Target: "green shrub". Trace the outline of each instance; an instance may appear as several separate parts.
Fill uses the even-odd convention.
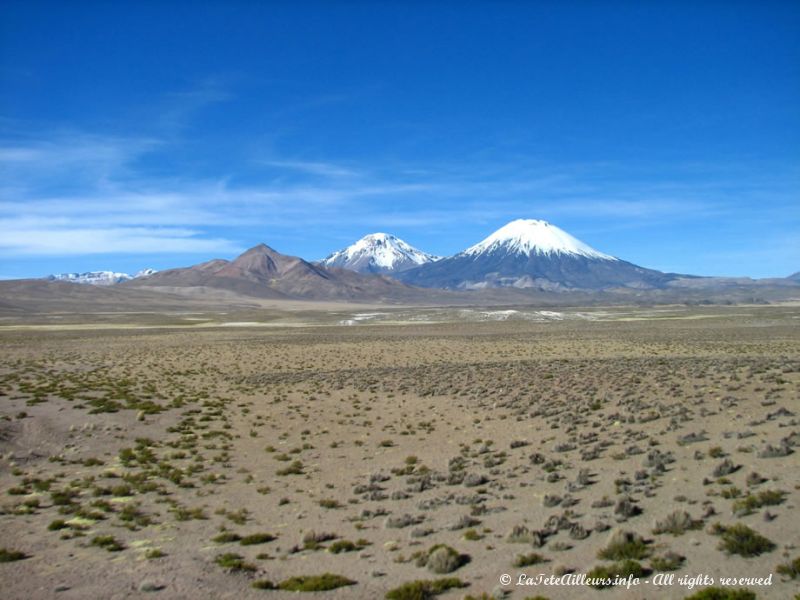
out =
[[[785,577],[792,579],[796,579],[800,578],[800,557],[798,557],[791,561],[791,562],[779,565],[776,570],[781,575]]]
[[[334,542],[328,547],[328,551],[335,554],[346,552],[359,551],[369,544],[367,541],[362,539],[354,543],[354,542],[347,540],[338,540]]]
[[[355,585],[357,582],[349,579],[343,576],[329,573],[325,573],[321,575],[301,576],[296,576],[282,581],[278,586],[279,589],[288,591],[305,592],[325,591],[347,586]]]
[[[241,536],[233,532],[224,531],[212,538],[212,541],[216,543],[228,543],[237,542],[241,540]]]
[[[303,463],[297,459],[284,469],[281,469],[276,472],[276,475],[280,476],[295,475],[300,475],[304,473],[303,468]]]
[[[255,589],[268,590],[272,590],[276,589],[275,584],[268,580],[256,580],[250,585]]]
[[[732,506],[732,512],[737,515],[742,516],[751,514],[756,510],[764,506],[771,506],[781,504],[784,500],[786,493],[782,491],[772,490],[765,490],[755,494],[749,494],[742,498],[735,500]]]
[[[513,566],[520,568],[529,566],[539,564],[546,561],[544,557],[537,553],[533,552],[534,553],[522,554],[517,556],[514,561]]]
[[[255,565],[245,562],[244,557],[235,553],[224,553],[226,554],[219,555],[215,558],[215,562],[220,566],[232,572],[244,571],[251,572],[256,570]]]
[[[469,585],[456,578],[445,578],[436,580],[418,580],[406,583],[387,592],[385,596],[386,600],[428,600],[449,590],[466,587]]]
[[[0,548],[0,563],[11,562],[22,560],[29,557],[23,552],[15,550],[11,550],[4,548]]]
[[[115,552],[123,550],[125,548],[123,544],[110,535],[104,536],[95,536],[91,541],[91,545],[101,547],[111,552]]]
[[[728,527],[717,524],[714,528],[712,532],[721,536],[720,549],[729,554],[737,554],[746,558],[753,557],[774,550],[776,546],[773,542],[758,533],[747,526],[739,523]]]
[[[266,543],[270,542],[276,539],[276,537],[268,533],[257,533],[245,536],[240,539],[240,545],[254,545]]]
[[[68,527],[67,523],[61,519],[57,519],[49,523],[48,530],[55,531],[63,529]]]

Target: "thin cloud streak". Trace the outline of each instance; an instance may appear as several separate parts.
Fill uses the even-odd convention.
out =
[[[233,250],[241,244],[214,233],[217,228],[268,228],[273,234],[295,232],[300,225],[322,225],[335,230],[343,220],[366,230],[414,227],[453,231],[465,225],[490,224],[521,217],[557,219],[596,219],[612,230],[656,222],[690,221],[723,216],[736,210],[728,191],[734,181],[725,176],[713,181],[638,180],[629,177],[630,166],[605,163],[554,167],[521,159],[516,163],[444,165],[361,165],[357,168],[334,162],[277,158],[256,161],[272,170],[293,171],[297,181],[265,179],[243,185],[232,185],[230,177],[188,180],[153,176],[137,162],[152,152],[168,150],[170,143],[162,139],[116,137],[60,133],[49,139],[19,140],[0,145],[0,166],[4,181],[0,194],[0,251],[18,256],[95,254],[107,252],[172,253]],[[757,206],[755,198],[783,199],[791,185],[739,178],[738,202]],[[215,92],[192,99],[197,106],[226,99]],[[60,183],[67,189],[53,195],[48,188]]]

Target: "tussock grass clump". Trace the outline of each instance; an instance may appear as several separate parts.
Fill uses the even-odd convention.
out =
[[[800,556],[788,563],[785,563],[777,566],[776,570],[779,574],[792,580],[800,578]]]
[[[735,515],[740,516],[751,514],[756,510],[764,506],[770,506],[782,504],[786,495],[786,492],[775,490],[765,490],[755,494],[750,494],[735,501],[732,506],[732,511]]]
[[[636,533],[622,530],[617,530],[612,533],[607,546],[598,552],[598,558],[606,560],[611,560],[640,559],[647,558],[651,552],[644,539]]]
[[[302,540],[304,549],[311,550],[317,550],[322,548],[321,543],[327,541],[334,540],[338,537],[336,534],[325,532],[317,532],[310,530],[304,534]]]
[[[716,587],[708,587],[684,598],[684,600],[756,600],[756,594],[746,589],[739,589],[735,590],[731,589]]]
[[[288,591],[305,592],[311,592],[332,590],[342,587],[355,585],[357,582],[340,575],[325,573],[321,575],[297,576],[285,580],[278,584],[279,589]]]
[[[595,579],[591,586],[600,589],[614,585],[610,582],[617,578],[626,578],[630,576],[637,578],[645,576],[648,571],[636,560],[627,559],[608,565],[601,565],[594,568],[587,573],[587,579]]]
[[[693,520],[687,511],[677,510],[667,515],[663,520],[657,520],[654,525],[653,532],[655,534],[669,533],[675,536],[679,536],[689,530],[697,529],[702,525],[702,521]]]
[[[385,597],[388,600],[429,600],[451,589],[456,589],[469,586],[457,578],[445,578],[436,580],[418,580],[405,583],[398,587],[388,591]]]
[[[270,542],[278,538],[274,535],[267,533],[256,533],[241,537],[239,541],[241,545],[254,545],[266,543]]]
[[[740,523],[729,526],[724,526],[718,523],[712,528],[711,533],[722,536],[719,548],[729,554],[737,554],[746,558],[758,556],[764,553],[769,552],[775,549],[776,545],[771,541],[747,526]]]
[[[252,572],[256,570],[256,566],[245,561],[243,556],[235,553],[227,553],[216,556],[215,561],[219,566],[232,572]]]
[[[514,561],[513,565],[518,568],[525,567],[542,563],[547,561],[542,555],[534,552],[533,553],[523,554],[517,556]]]
[[[0,548],[0,563],[11,562],[22,560],[28,558],[29,556],[23,552],[15,550],[11,550],[6,548]]]
[[[281,476],[296,475],[300,475],[304,474],[304,466],[302,462],[298,460],[294,460],[290,465],[283,469],[276,471],[276,475]]]
[[[668,551],[662,555],[653,557],[650,562],[652,569],[656,571],[673,571],[679,569],[686,559],[682,556],[674,552]]]
[[[416,563],[417,567],[426,567],[432,572],[438,574],[446,574],[454,571],[470,561],[469,556],[461,554],[451,547],[443,544],[437,544],[426,551],[415,555]]]
[[[112,552],[120,551],[125,549],[124,545],[111,535],[104,536],[96,536],[90,541],[91,545],[100,547]]]
[[[537,532],[529,530],[525,525],[517,525],[512,528],[511,532],[507,535],[506,540],[509,543],[519,543],[532,544],[538,546],[542,545],[541,535]]]
[[[231,543],[240,541],[242,539],[241,536],[233,532],[224,531],[212,538],[212,541],[219,544],[226,543]]]
[[[355,542],[347,540],[338,540],[334,542],[328,547],[328,551],[334,554],[357,551],[362,549],[369,545],[368,541],[364,539],[360,539]]]

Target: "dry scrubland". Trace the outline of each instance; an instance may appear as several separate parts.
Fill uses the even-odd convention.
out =
[[[684,598],[696,593],[678,587],[619,589],[500,587],[501,573],[657,573],[774,576],[771,588],[751,588],[759,598],[792,598],[800,582],[800,405],[800,310],[790,307],[684,309],[690,319],[484,323],[183,329],[0,330],[1,590],[4,598],[290,598],[299,590],[336,588],[312,596],[330,598],[500,598],[504,589],[513,598]]]

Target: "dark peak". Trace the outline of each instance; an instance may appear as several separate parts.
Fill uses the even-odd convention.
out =
[[[239,256],[241,257],[253,255],[266,254],[271,255],[280,254],[275,250],[267,245],[263,243],[259,243],[259,244],[247,250]]]

